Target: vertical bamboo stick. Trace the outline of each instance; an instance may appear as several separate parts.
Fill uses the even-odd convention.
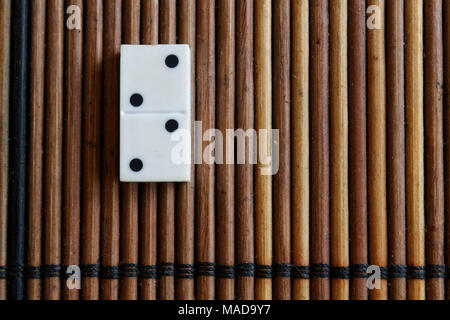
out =
[[[141,283],[140,298],[143,300],[156,300],[156,288],[157,282],[156,278],[157,248],[157,184],[151,183],[141,185],[140,195],[141,199],[141,204],[140,208],[141,214],[140,218],[141,224],[140,252],[141,262]],[[159,20],[159,0],[143,0],[141,10],[141,42],[144,44],[158,44]]]
[[[138,203],[138,184],[134,183],[123,183],[121,190],[121,198],[122,202],[121,213],[121,269],[120,292],[120,298],[123,300],[137,300],[138,296],[138,283],[137,279],[138,273],[138,243],[139,239],[138,230],[138,216],[139,212]],[[140,40],[140,0],[125,0],[123,3],[123,44],[139,44]]]
[[[216,166],[217,177],[216,188],[217,194],[216,198],[217,204],[216,208],[217,216],[217,285],[217,300],[235,300],[235,292],[234,272],[229,272],[234,269],[235,259],[234,244],[235,240],[234,219],[234,198],[235,174],[234,165],[229,163],[230,159],[234,161],[234,154],[230,157],[227,152],[233,150],[234,137],[230,140],[227,130],[234,130],[235,124],[235,0],[219,0],[217,13],[218,19],[217,60],[217,106],[216,111],[217,127],[223,134],[225,139],[222,147],[223,163]]]
[[[44,233],[44,241],[45,245],[44,252],[44,300],[60,300],[61,235],[62,166],[63,126],[63,86],[64,34],[64,16],[65,10],[63,1],[57,0],[49,0],[47,4],[47,40],[46,98],[46,102],[45,165],[45,197],[44,208],[45,212]]]
[[[347,64],[347,0],[331,1],[330,10],[331,14],[330,21],[330,65],[330,85],[331,95],[330,104],[331,156],[331,260],[334,276],[332,283],[332,300],[349,300],[349,231],[348,220],[349,216],[348,201],[348,99]]]
[[[310,83],[310,126],[310,144],[311,176],[310,180],[311,200],[311,261],[312,265],[311,296],[312,300],[328,300],[330,296],[329,279],[329,263],[330,259],[329,252],[329,175],[329,122],[328,104],[329,88],[328,77],[329,73],[328,66],[329,50],[328,29],[328,1],[320,0],[311,3],[310,14],[310,45],[310,72],[311,76]]]
[[[444,255],[444,154],[443,129],[443,37],[442,0],[424,1],[425,7],[425,107],[425,159],[426,169],[425,184],[426,196],[425,200],[426,206],[426,235],[427,291],[427,300],[445,300],[444,274],[445,276]]]
[[[369,0],[367,3],[368,8],[378,8],[373,12],[370,13],[375,15],[376,27],[370,26],[367,32],[368,50],[367,54],[368,64],[368,153],[368,196],[369,218],[369,260],[370,264],[380,267],[382,271],[387,267],[388,261],[387,243],[386,182],[386,82],[385,47],[384,38],[385,28],[384,24],[385,0]],[[380,289],[376,288],[370,291],[370,298],[374,300],[384,300],[388,298],[387,285],[387,281],[383,276],[380,282]]]
[[[7,220],[8,174],[8,150],[9,114],[9,72],[10,26],[11,2],[8,0],[0,3],[0,30],[3,41],[0,44],[0,129],[0,205],[0,300],[6,300],[6,274],[7,252]]]
[[[196,249],[197,275],[196,283],[197,287],[196,297],[200,300],[207,300],[214,299],[215,295],[214,273],[215,253],[215,218],[214,195],[214,165],[204,162],[197,166],[196,183],[196,210],[197,214],[196,227],[196,241],[197,245]],[[198,42],[197,53],[197,97],[198,101],[197,110],[197,114],[198,120],[202,122],[203,131],[199,134],[203,136],[206,130],[214,129],[215,123],[215,4],[215,0],[199,0],[197,3],[197,38]],[[202,151],[211,142],[204,142],[199,146]]]
[[[368,296],[366,273],[368,260],[367,217],[367,128],[366,73],[366,1],[354,0],[349,0],[348,23],[349,31],[348,35],[349,77],[349,170],[350,240],[350,256],[352,277],[350,287],[350,295],[352,300],[367,300]]]
[[[405,272],[400,270],[405,270],[406,260],[406,245],[405,222],[406,206],[405,181],[405,109],[404,36],[404,1],[389,1],[387,11],[387,71],[387,96],[388,110],[387,115],[388,151],[388,199],[389,221],[389,262],[391,270],[389,296],[393,300],[405,300],[407,293]]]
[[[450,185],[448,184],[450,181],[450,140],[450,95],[445,95],[444,113],[445,121],[444,125],[445,143],[445,210],[445,217],[446,221],[450,221]],[[444,57],[448,57],[450,54],[450,1],[446,0],[444,2],[443,16],[444,22]],[[450,62],[448,59],[444,59],[444,80],[446,92],[450,92]],[[450,248],[450,223],[446,223],[445,236],[445,244],[446,248]],[[447,295],[447,299],[450,299],[450,279],[447,277],[446,283]],[[447,252],[445,261],[447,266],[450,265],[450,254]]]
[[[175,258],[175,187],[174,183],[161,183],[159,186],[159,201],[158,224],[158,262],[161,268],[159,287],[159,299],[164,300],[171,300],[175,299],[175,287],[173,270]],[[163,44],[172,44],[176,43],[176,0],[165,0],[160,2],[160,42]]]
[[[99,300],[99,280],[96,276],[98,272],[98,262],[100,258],[100,230],[101,208],[101,170],[102,118],[103,50],[103,4],[101,0],[91,0],[86,3],[86,32],[84,54],[84,78],[83,143],[83,190],[82,249],[83,279],[82,296],[83,300]]]
[[[253,166],[250,161],[251,149],[252,145],[249,142],[245,147],[245,163],[236,165],[236,189],[235,193],[236,207],[236,251],[237,273],[237,297],[241,300],[254,300],[254,217]],[[254,36],[254,0],[236,0],[236,98],[236,128],[246,131],[254,129],[254,66],[253,62]]]
[[[192,152],[191,163],[191,182],[178,185],[176,192],[176,249],[177,253],[176,290],[176,298],[183,300],[193,300],[195,296],[194,291],[194,273],[193,275],[195,257],[194,254],[194,234],[195,230],[194,221],[194,216],[195,176],[194,155]],[[191,114],[192,126],[196,116],[195,110],[196,102],[196,89],[195,85],[196,73],[195,63],[196,51],[196,0],[181,0],[178,4],[178,32],[179,42],[185,44],[189,44],[191,52]],[[192,145],[194,145],[195,136],[192,133]]]
[[[255,191],[255,207],[256,221],[255,227],[256,243],[255,247],[256,259],[256,271],[255,298],[258,300],[268,300],[272,299],[272,275],[271,271],[273,255],[272,236],[272,178],[269,172],[271,168],[265,163],[265,159],[261,157],[261,154],[271,156],[272,150],[272,138],[270,130],[272,129],[272,65],[271,61],[272,57],[272,1],[268,0],[255,1],[255,75],[256,85],[255,90],[256,95],[255,108],[256,115],[255,120],[255,127],[258,133],[258,165],[256,166]]]
[[[83,71],[82,64],[83,34],[81,29],[70,29],[66,27],[65,30],[66,35],[65,40],[66,49],[65,54],[65,86],[64,99],[65,113],[64,117],[65,121],[64,126],[64,165],[63,178],[64,182],[63,187],[63,240],[62,261],[64,266],[79,265],[80,259],[80,214],[81,198],[80,194],[81,188],[81,154],[82,108],[82,81]],[[63,282],[62,296],[64,300],[79,300],[79,291],[68,286]],[[81,10],[76,17],[82,19],[83,1],[79,0],[67,0],[64,7],[77,6]],[[78,14],[75,12],[68,12],[71,14]]]
[[[292,141],[296,141],[292,145],[292,192],[293,196],[292,201],[292,242],[293,282],[292,298],[296,300],[309,300],[310,296],[309,276],[307,270],[309,263],[309,5],[307,0],[294,0],[292,4],[292,93]]]
[[[273,128],[279,130],[279,168],[278,173],[274,175],[273,180],[274,247],[274,261],[275,265],[274,280],[274,299],[281,300],[291,300],[291,281],[289,269],[291,258],[291,200],[290,196],[291,188],[291,175],[290,128],[291,99],[290,84],[291,51],[290,44],[290,0],[282,0],[273,2],[273,108]]]
[[[424,206],[424,127],[423,110],[424,106],[423,55],[423,1],[419,0],[405,1],[406,39],[406,86],[407,142],[406,183],[407,193],[407,249],[408,255],[407,260],[409,269],[408,292],[408,298],[412,300],[420,300],[425,299],[425,281],[423,275],[423,269],[425,262]]]
[[[119,295],[119,275],[118,271],[120,243],[120,186],[118,173],[119,169],[119,86],[120,46],[121,42],[122,0],[104,1],[104,40],[103,55],[104,59],[103,110],[103,150],[102,173],[102,218],[101,222],[102,236],[101,260],[102,268],[101,298],[105,300],[117,300]]]

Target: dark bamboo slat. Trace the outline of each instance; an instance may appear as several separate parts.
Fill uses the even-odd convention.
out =
[[[9,63],[10,59],[10,31],[11,1],[4,1],[0,3],[0,33],[3,40],[0,44],[0,134],[0,266],[2,275],[0,278],[0,300],[6,300],[7,296],[7,281],[6,276],[7,254],[7,238],[8,184],[8,158],[9,144],[8,140],[9,134],[9,75],[10,67]]]
[[[176,236],[177,266],[181,270],[185,267],[191,271],[195,261],[194,251],[195,227],[194,222],[195,176],[194,155],[192,152],[191,178],[191,182],[177,185],[176,192]],[[183,0],[178,2],[178,33],[179,43],[189,44],[191,52],[191,97],[192,101],[191,114],[192,124],[196,117],[196,69],[195,65],[196,59],[196,0]],[[177,276],[176,283],[176,298],[184,300],[193,300],[195,295],[193,274],[189,277],[181,277]],[[192,146],[194,142],[194,134],[192,134]]]
[[[217,104],[216,111],[217,127],[222,133],[224,137],[223,148],[222,147],[223,164],[216,164],[216,208],[217,234],[216,238],[217,246],[217,263],[218,267],[217,282],[217,288],[216,292],[218,300],[234,300],[235,296],[235,283],[234,279],[227,278],[221,271],[224,267],[228,267],[234,268],[235,260],[235,231],[234,206],[235,192],[234,188],[235,180],[235,166],[229,162],[234,159],[234,155],[230,158],[226,151],[230,148],[228,144],[226,130],[234,130],[235,124],[235,0],[219,0],[217,4],[218,29],[217,40]],[[235,143],[233,138],[231,143]]]
[[[366,68],[366,8],[365,1],[355,0],[350,0],[348,4],[348,26],[349,30],[348,39],[348,55],[349,61],[348,65],[349,85],[349,187],[350,231],[350,261],[353,269],[359,267],[365,267],[368,263],[367,208],[367,129]],[[352,277],[350,285],[350,296],[352,300],[368,300],[367,280],[363,278]]]
[[[310,4],[310,77],[310,152],[311,176],[310,174],[311,228],[311,262],[313,269],[320,265],[329,265],[330,259],[329,247],[330,243],[329,234],[329,187],[330,170],[329,165],[329,118],[328,105],[329,87],[328,78],[329,74],[328,65],[329,50],[328,29],[328,1],[320,0]],[[329,279],[316,277],[313,271],[311,282],[311,300],[328,300],[330,296],[330,288]]]
[[[82,106],[83,102],[82,87],[83,67],[82,63],[83,55],[83,34],[82,29],[70,29],[65,27],[65,68],[64,111],[64,152],[63,161],[64,165],[63,174],[63,219],[62,234],[63,238],[62,255],[62,262],[64,266],[80,265],[80,228],[81,194],[81,157],[82,113]],[[79,291],[63,284],[62,289],[62,299],[67,300],[79,300]],[[77,6],[82,12],[70,12],[77,18],[82,19],[83,1],[79,0],[67,0],[64,7]]]
[[[213,0],[199,0],[197,3],[197,47],[196,51],[197,59],[197,120],[202,121],[202,129],[201,136],[209,129],[215,128],[215,19],[215,6],[216,2]],[[210,269],[211,265],[215,263],[215,212],[214,189],[214,179],[215,175],[214,164],[205,163],[205,159],[203,159],[203,164],[197,165],[196,182],[196,256],[197,268],[203,266]],[[211,273],[207,272],[202,274],[197,273],[196,284],[196,297],[200,300],[210,300],[215,298],[215,280]],[[211,142],[203,142],[201,151]]]
[[[444,224],[445,220],[444,205],[444,152],[443,129],[443,85],[444,81],[443,74],[443,20],[442,13],[443,5],[442,0],[424,1],[425,37],[425,124],[425,178],[426,232],[426,264],[430,271],[439,267],[442,269],[444,265]],[[441,275],[434,275],[429,271],[427,282],[427,289],[426,296],[428,300],[445,300],[444,280]]]
[[[83,195],[82,242],[82,263],[87,272],[83,275],[82,300],[99,300],[99,278],[89,276],[90,270],[97,270],[100,259],[100,235],[101,205],[101,172],[102,119],[103,113],[102,107],[103,63],[103,4],[101,0],[90,0],[86,5],[85,39],[84,54],[84,76],[83,80],[84,86],[83,125]]]
[[[445,95],[444,108],[444,133],[445,145],[444,153],[445,161],[444,165],[445,183],[445,217],[446,221],[450,221],[450,160],[450,143],[449,145],[450,137],[450,95]],[[444,57],[448,57],[450,54],[450,2],[446,0],[443,4],[444,46]],[[444,80],[446,92],[450,92],[450,62],[448,59],[444,59]],[[450,248],[450,223],[446,223],[445,228],[445,244],[446,248]],[[446,287],[447,299],[450,299],[450,279],[446,278]],[[450,255],[447,251],[445,258],[445,262],[447,266],[450,265]]]
[[[121,225],[121,265],[122,273],[120,281],[120,298],[123,300],[137,300],[138,296],[138,282],[136,270],[139,262],[138,260],[139,232],[138,217],[139,211],[138,204],[139,196],[137,183],[123,183],[121,186]],[[123,44],[140,44],[140,10],[141,0],[124,0],[123,3]]]
[[[119,165],[119,99],[120,49],[122,29],[122,0],[104,2],[104,39],[103,56],[104,62],[103,73],[104,77],[103,90],[103,141],[102,164],[102,206],[101,229],[102,240],[101,255],[101,263],[102,273],[108,270],[117,270],[119,265],[120,247],[120,198]],[[119,287],[118,274],[113,272],[113,276],[107,277],[103,273],[101,282],[101,300],[117,300],[119,296]]]
[[[155,268],[157,263],[157,191],[158,189],[157,184],[151,183],[141,185],[140,194],[141,201],[140,206],[141,215],[140,216],[141,225],[140,252],[141,264],[143,268]],[[142,44],[158,44],[159,20],[159,0],[143,0],[141,4],[141,40]],[[157,284],[157,280],[151,277],[141,277],[140,299],[145,300],[155,300],[157,296],[156,288]]]
[[[236,99],[236,128],[240,128],[245,131],[254,128],[254,94],[255,90],[254,77],[253,48],[254,49],[254,0],[236,0],[236,7]],[[245,146],[245,164],[238,164],[236,167],[236,185],[235,196],[236,204],[235,208],[236,234],[236,263],[242,266],[254,264],[254,211],[253,166],[250,162],[250,143]],[[236,284],[237,298],[241,300],[254,300],[254,277],[248,276],[241,276],[237,273],[237,280]]]

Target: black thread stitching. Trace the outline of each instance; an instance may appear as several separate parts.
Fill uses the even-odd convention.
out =
[[[407,278],[408,276],[408,267],[405,265],[389,265],[389,278]]]
[[[256,277],[259,278],[267,279],[271,279],[273,276],[272,266],[268,265],[255,265]]]
[[[352,264],[350,267],[351,278],[359,278],[364,279],[368,278],[368,272],[367,274],[368,264]]]
[[[173,263],[168,262],[166,263],[162,263],[158,264],[158,272],[159,276],[172,277],[175,275],[175,264]]]
[[[292,277],[296,279],[310,279],[310,267],[308,266],[297,266],[293,265],[291,270],[292,272]]]
[[[102,266],[100,271],[100,275],[102,279],[113,280],[118,280],[120,277],[120,268],[117,266]]]
[[[158,277],[158,269],[156,265],[144,265],[146,266],[141,266],[139,271],[140,273],[140,278],[145,279],[157,279]]]
[[[389,278],[389,268],[387,267],[378,267],[380,268],[381,276],[381,280],[388,280]]]
[[[235,267],[233,266],[221,265],[217,265],[216,268],[216,274],[218,278],[223,279],[235,279]]]
[[[236,273],[238,277],[255,277],[255,264],[253,263],[240,263],[242,264],[237,264],[236,269]]]
[[[313,278],[329,278],[330,276],[330,265],[328,264],[313,264],[310,266],[311,276]]]
[[[330,274],[331,278],[334,279],[344,279],[346,280],[350,279],[351,271],[350,272],[350,267],[331,267]]]
[[[425,266],[408,266],[408,278],[411,279],[417,279],[421,280],[426,278],[426,270]]]
[[[139,266],[136,264],[121,264],[120,267],[120,275],[121,277],[132,278],[137,278],[139,274],[139,269],[138,271]]]
[[[195,269],[194,265],[192,264],[177,264],[176,267],[176,278],[185,279],[194,279]]]
[[[274,276],[278,278],[279,277],[291,277],[291,272],[292,266],[291,264],[277,263],[274,266]]]
[[[0,266],[0,280],[6,280],[7,278],[7,266]]]
[[[446,277],[446,270],[445,265],[441,265],[429,264],[427,265],[426,266],[426,277],[429,279],[445,279]]]
[[[59,278],[61,277],[61,273],[62,267],[60,264],[49,264],[43,266],[42,277],[45,278]]]
[[[100,265],[98,264],[87,264],[81,266],[81,273],[82,277],[87,278],[98,278],[100,274]]]
[[[216,265],[215,263],[207,262],[201,262],[196,264],[195,271],[197,275],[197,276],[201,276],[214,277],[215,275],[215,269]]]

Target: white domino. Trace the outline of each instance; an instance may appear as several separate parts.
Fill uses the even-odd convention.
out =
[[[191,126],[190,119],[191,101],[190,50],[188,45],[123,45],[121,49],[120,122],[120,178],[122,182],[190,182],[191,150]]]

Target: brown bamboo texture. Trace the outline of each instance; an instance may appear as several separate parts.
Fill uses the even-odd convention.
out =
[[[426,174],[425,178],[426,228],[426,264],[432,269],[439,269],[439,273],[443,273],[444,259],[444,224],[445,220],[444,205],[444,144],[443,121],[443,62],[443,19],[442,12],[443,4],[441,0],[424,1],[425,21],[425,112],[425,170]],[[444,278],[435,271],[427,274],[427,289],[426,296],[428,300],[445,300]]]
[[[258,163],[255,169],[255,242],[256,268],[255,299],[260,300],[268,300],[272,299],[272,279],[258,275],[258,269],[265,270],[272,267],[273,252],[272,235],[272,190],[271,163],[267,163],[266,158],[272,156],[272,138],[270,130],[272,129],[272,85],[271,81],[272,77],[272,1],[268,0],[255,1],[255,121],[255,128],[258,133]]]
[[[193,268],[195,260],[194,249],[195,226],[194,219],[195,203],[195,178],[194,153],[191,154],[191,182],[178,185],[176,191],[176,237],[177,263],[179,270]],[[196,118],[196,70],[195,66],[196,58],[196,0],[179,1],[178,19],[178,31],[179,43],[190,44],[191,58],[191,115],[192,129]],[[176,282],[176,299],[193,300],[195,297],[193,277],[177,277]],[[192,145],[194,145],[195,138],[192,134]]]
[[[8,175],[8,148],[9,116],[9,67],[10,37],[10,29],[11,1],[3,1],[0,5],[0,31],[3,40],[0,45],[0,129],[0,216],[0,265],[3,269],[7,264],[7,219]],[[6,286],[6,279],[0,279],[0,300],[6,300],[7,289]]]
[[[404,1],[389,1],[387,9],[387,66],[387,101],[388,107],[387,111],[388,157],[388,203],[389,225],[389,265],[403,268],[406,264],[406,236],[405,223],[406,215],[405,172],[405,78],[404,53]],[[407,295],[406,278],[390,278],[389,299],[394,300],[405,300]]]
[[[63,87],[64,79],[63,75],[64,45],[64,14],[65,10],[63,1],[55,0],[48,0],[47,5],[47,48],[46,85],[45,140],[45,171],[44,186],[45,190],[44,203],[45,216],[44,229],[44,300],[59,300],[61,296],[60,277],[55,277],[56,273],[50,272],[50,277],[46,276],[45,269],[57,269],[61,264],[61,231],[62,179],[63,115]]]
[[[143,268],[149,268],[155,270],[157,263],[157,193],[158,189],[157,184],[151,183],[141,185],[140,194],[141,201],[140,206],[141,215],[140,216],[141,229],[140,248],[140,261]],[[157,44],[159,40],[159,0],[143,0],[141,4],[141,40],[142,44]],[[156,300],[157,296],[157,282],[155,278],[142,276],[141,279],[140,298],[143,300]]]
[[[366,5],[376,9],[369,14],[374,18],[374,25],[367,30],[368,88],[368,188],[369,230],[369,263],[380,268],[387,268],[388,264],[387,239],[387,194],[386,189],[387,185],[386,142],[386,89],[385,32],[385,0],[369,0]],[[382,278],[379,282],[379,288],[370,289],[370,299],[375,300],[383,300],[388,299],[387,280]]]
[[[138,203],[138,183],[122,183],[121,188],[121,270],[130,271],[120,277],[120,298],[123,300],[137,300],[138,296],[138,284],[137,277],[134,275],[138,265],[138,246],[139,240],[138,227],[138,216],[139,212]],[[140,44],[140,10],[141,0],[123,0],[123,44]]]
[[[450,222],[450,189],[448,186],[450,175],[450,161],[446,161],[450,158],[450,146],[448,142],[450,139],[450,96],[445,94],[444,109],[444,124],[445,146],[445,165],[444,169],[445,179],[445,219]],[[448,57],[450,53],[450,1],[445,0],[443,10],[444,34],[444,57]],[[444,80],[446,92],[450,92],[450,64],[448,59],[444,59]],[[448,222],[445,227],[445,244],[446,248],[450,248],[450,225]],[[450,255],[446,253],[445,261],[446,265],[450,265]],[[450,280],[446,278],[446,290],[450,293]],[[447,293],[447,300],[450,299],[450,295]]]
[[[246,131],[254,128],[255,91],[253,53],[254,47],[254,0],[236,0],[236,7],[236,102],[236,127]],[[245,147],[245,163],[236,165],[236,214],[236,260],[238,268],[254,264],[254,192],[253,188],[254,174],[253,166],[250,161],[251,150],[249,143]],[[254,300],[254,277],[241,275],[237,274],[237,298],[241,300]]]
[[[347,29],[348,7],[347,0],[331,1],[330,12],[331,12],[330,21],[330,122],[331,166],[331,262],[332,268],[349,268],[349,228],[348,221],[349,217],[348,190],[348,90],[347,67]],[[332,300],[349,300],[349,279],[336,277],[332,279],[331,296]]]
[[[175,187],[174,183],[163,183],[159,185],[159,199],[158,204],[159,208],[158,217],[158,244],[159,248],[158,255],[158,263],[162,266],[172,266],[175,260]],[[160,2],[160,42],[163,44],[172,44],[176,43],[176,0],[165,0]],[[175,299],[175,282],[173,276],[161,274],[159,281],[159,299],[164,300],[171,300]]]
[[[81,197],[80,193],[81,187],[81,156],[82,106],[83,101],[82,86],[83,67],[82,63],[83,49],[83,34],[82,30],[83,22],[80,26],[73,25],[71,29],[65,27],[65,65],[64,120],[64,147],[63,194],[63,224],[62,228],[63,234],[62,261],[65,266],[80,266],[80,225]],[[68,286],[66,282],[62,284],[62,298],[65,300],[79,300],[79,291]],[[83,1],[77,0],[70,0],[65,2],[65,7],[75,6],[80,9],[80,12],[74,11],[70,11],[74,18],[81,19],[83,10]]]
[[[215,0],[199,0],[197,3],[197,48],[196,52],[197,58],[197,120],[202,122],[202,131],[199,133],[203,136],[206,130],[215,129],[215,77],[216,73],[215,66]],[[215,263],[215,205],[214,196],[215,187],[214,182],[215,172],[214,164],[206,161],[212,159],[203,159],[202,164],[197,165],[196,182],[196,256],[197,267],[202,266],[209,268]],[[211,300],[215,298],[215,280],[210,273],[207,272],[197,275],[196,282],[196,298],[200,300]],[[201,143],[202,151],[211,141]],[[205,155],[205,158],[211,158],[211,155]]]
[[[405,1],[406,58],[406,113],[407,135],[406,173],[407,203],[407,260],[410,270],[419,271],[425,264],[425,233],[424,227],[425,223],[424,210],[424,127],[424,83],[423,74],[424,70],[423,53],[424,42],[423,38],[423,1],[419,0]],[[410,276],[408,283],[408,300],[420,300],[425,299],[425,280]]]
[[[292,2],[292,141],[296,141],[292,145],[292,195],[292,218],[292,261],[294,270],[309,267],[309,3],[305,0],[296,0]],[[298,277],[294,274],[292,286],[292,299],[297,300],[309,300],[310,294],[310,285],[308,277]]]
[[[100,231],[101,209],[101,173],[102,118],[103,114],[102,109],[103,51],[103,2],[98,0],[86,2],[85,42],[84,53],[84,76],[83,80],[84,86],[83,127],[83,199],[82,238],[83,243],[82,254],[82,264],[88,273],[98,268],[100,257]],[[99,278],[86,275],[83,277],[82,294],[82,300],[99,300]]]
[[[320,269],[324,266],[328,266],[330,261],[329,215],[330,210],[329,203],[330,188],[329,183],[330,176],[329,159],[329,81],[329,67],[328,10],[328,1],[320,0],[310,4],[310,14],[310,88],[310,170],[311,236],[311,262],[313,269]],[[328,277],[316,277],[313,271],[311,282],[311,300],[328,300],[330,296],[330,286]]]
[[[230,157],[228,150],[233,150],[234,140],[227,134],[227,130],[234,130],[235,124],[235,14],[235,0],[218,0],[217,5],[218,26],[217,43],[217,104],[216,111],[217,127],[224,135],[224,142],[222,148],[222,163],[216,165],[216,193],[217,234],[216,238],[217,244],[217,264],[220,269],[217,280],[217,300],[235,300],[235,280],[227,277],[221,272],[234,267],[235,261],[235,229],[234,209],[235,191],[235,166],[230,162],[234,161],[234,154]]]
[[[367,77],[366,66],[366,6],[365,1],[351,0],[348,3],[348,57],[348,61],[349,127],[349,203],[350,225],[350,255],[351,269],[364,269],[368,262],[367,217],[368,213],[367,208],[367,100],[366,94],[367,90],[366,83]],[[352,277],[350,284],[350,296],[352,300],[368,300],[367,280],[363,277]]]
[[[103,51],[104,65],[103,72],[104,76],[103,91],[104,96],[103,105],[103,128],[102,177],[102,215],[101,219],[102,231],[101,266],[103,271],[107,268],[115,269],[119,268],[120,256],[120,185],[118,173],[119,167],[119,86],[119,63],[122,28],[122,0],[104,2],[104,44]],[[117,300],[119,296],[119,280],[115,277],[102,277],[101,284],[101,300]]]
[[[273,178],[273,213],[274,221],[273,228],[275,237],[274,240],[274,261],[275,265],[274,292],[274,299],[281,300],[291,300],[291,279],[286,274],[278,273],[277,267],[283,270],[282,266],[291,264],[291,148],[291,88],[290,74],[291,62],[291,26],[290,22],[291,16],[290,0],[273,1],[273,115],[273,128],[279,130],[279,166],[278,171]]]

